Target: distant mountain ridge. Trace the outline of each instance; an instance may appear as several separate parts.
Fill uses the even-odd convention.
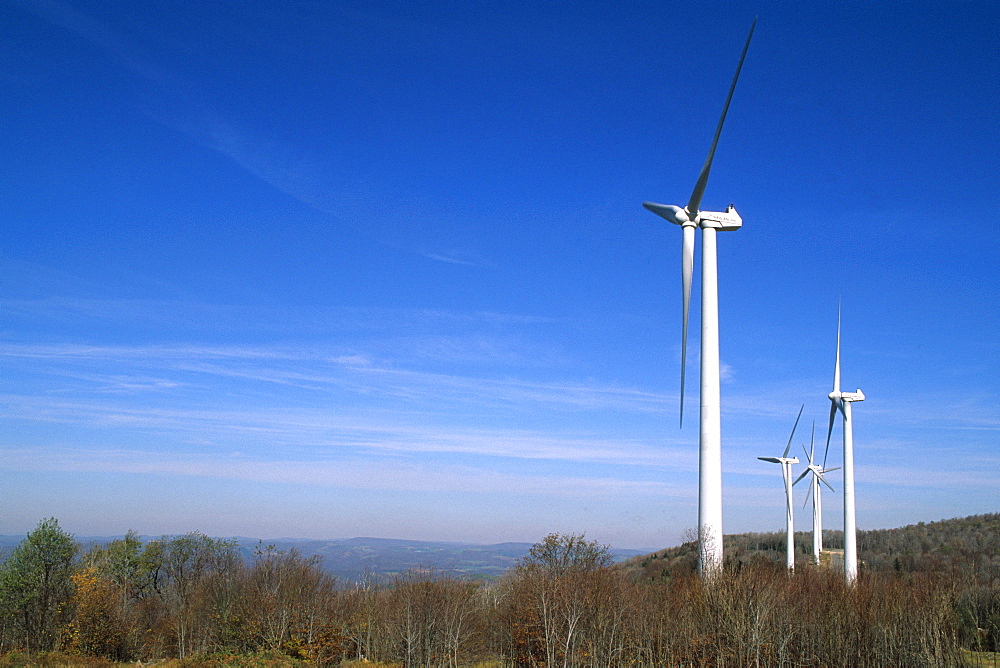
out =
[[[414,570],[432,571],[445,576],[472,579],[495,579],[514,566],[528,553],[533,544],[512,542],[492,544],[434,541],[421,541],[365,537],[326,540],[289,538],[261,539],[246,537],[233,537],[244,558],[251,558],[255,551],[271,548],[284,552],[295,550],[304,557],[319,557],[323,569],[343,581],[358,582],[370,580],[384,581]],[[0,561],[6,558],[14,548],[24,539],[24,535],[0,535]],[[84,551],[95,545],[106,544],[123,536],[76,536]],[[645,550],[612,548],[611,553],[620,561],[644,554]],[[141,539],[145,542],[162,538],[158,536],[142,535]]]
[[[361,537],[329,540],[288,538],[266,539],[235,537],[238,550],[249,560],[258,549],[272,548],[284,552],[294,549],[304,557],[320,557],[322,568],[344,582],[388,581],[409,571],[432,571],[444,576],[468,579],[496,579],[516,565],[528,552],[533,544],[514,542],[488,544]],[[895,529],[858,531],[859,556],[866,568],[874,570],[890,569],[909,571],[935,570],[946,564],[954,565],[971,562],[1000,573],[1000,512],[910,525]],[[697,555],[697,544],[690,542],[678,546],[656,551],[611,548],[611,552],[620,567],[639,577],[657,578],[694,569]],[[748,564],[753,559],[784,560],[785,540],[783,532],[734,534],[725,536],[725,559]],[[807,564],[811,553],[811,531],[798,531],[795,536],[797,560],[801,566]],[[0,535],[0,563],[24,539],[24,535]],[[84,552],[93,546],[119,540],[120,536],[76,536]],[[824,544],[833,550],[842,546],[842,531],[824,531]],[[157,540],[162,536],[140,536],[143,541]]]
[[[321,558],[322,568],[342,580],[356,582],[368,579],[380,580],[394,577],[413,570],[429,570],[448,576],[477,579],[492,579],[500,576],[527,554],[532,544],[520,543],[480,544],[436,541],[424,541],[363,537],[346,539],[325,540],[311,539],[278,539],[262,540],[237,538],[241,551],[248,557],[257,549],[271,546],[283,552],[294,549],[304,556]]]

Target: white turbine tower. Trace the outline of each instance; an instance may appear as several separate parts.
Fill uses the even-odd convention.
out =
[[[844,560],[845,580],[848,585],[852,585],[856,580],[858,571],[856,533],[853,434],[851,404],[855,402],[864,401],[865,396],[859,388],[856,392],[841,392],[840,387],[840,312],[838,307],[837,346],[833,389],[828,396],[832,403],[830,414],[824,462],[829,449],[830,439],[838,410],[843,416],[843,459],[844,481]]]
[[[820,483],[825,484],[831,491],[835,491],[822,475],[828,472],[837,470],[841,467],[825,469],[825,461],[822,466],[815,463],[815,421],[813,422],[810,450],[805,453],[809,462],[807,468],[792,484],[796,484],[811,472],[812,476],[804,505],[808,503],[811,494],[813,502],[813,557],[815,565],[820,563],[820,554],[823,548],[822,529],[822,504]]]
[[[683,416],[687,337],[694,254],[695,228],[702,228],[702,273],[700,397],[699,476],[699,509],[698,526],[699,546],[698,571],[701,576],[711,576],[721,570],[723,551],[722,513],[720,383],[716,230],[738,230],[743,222],[731,204],[725,212],[701,211],[700,206],[709,176],[716,148],[756,23],[756,18],[751,27],[708,154],[686,207],[643,202],[645,208],[682,228],[682,271],[683,305],[681,363],[680,420],[683,424]]]
[[[758,457],[759,460],[780,464],[782,468],[783,479],[786,499],[786,566],[789,571],[793,571],[795,566],[794,555],[794,528],[791,465],[799,462],[797,457],[788,457],[795,431],[805,405],[800,409],[784,452],[781,457]]]

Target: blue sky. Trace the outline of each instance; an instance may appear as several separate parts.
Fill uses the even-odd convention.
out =
[[[843,390],[863,389],[868,399],[854,409],[859,528],[878,528],[1000,510],[998,233],[999,12],[994,2],[688,3],[88,2],[9,0],[0,4],[0,221],[0,533],[23,533],[49,515],[77,534],[204,532],[215,535],[330,537],[372,536],[487,542],[538,540],[550,531],[577,532],[620,548],[676,545],[697,522],[697,273],[685,425],[677,428],[680,319],[680,231],[640,207],[643,200],[685,204],[702,163],[750,22],[760,16],[702,205],[709,210],[736,203],[745,227],[719,236],[725,532],[781,530],[784,520],[780,470],[755,458],[780,454],[801,403],[806,405],[796,444],[806,443],[812,419],[824,437],[840,297],[843,301]],[[827,527],[842,525],[838,471],[825,503]],[[808,511],[799,511],[797,529],[808,530]],[[837,435],[829,459],[840,464]]]

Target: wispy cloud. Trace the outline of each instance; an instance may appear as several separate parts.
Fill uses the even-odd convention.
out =
[[[216,118],[214,114],[203,114],[203,120],[181,129],[275,189],[314,210],[335,218],[341,226],[347,226],[357,235],[383,245],[445,264],[484,269],[497,268],[497,263],[486,256],[469,237],[456,246],[455,237],[467,237],[466,225],[457,226],[449,217],[468,215],[449,211],[446,205],[406,200],[389,203],[371,193],[386,187],[360,182],[351,176],[356,172],[343,157],[331,152],[321,154],[292,143],[274,140],[261,131]],[[427,233],[426,228],[450,230],[446,238]],[[420,226],[415,223],[429,218],[435,220],[433,225]],[[409,221],[405,223],[391,223],[387,221]]]
[[[426,258],[436,261],[451,264],[466,266],[486,268],[492,268],[496,266],[493,262],[480,258],[469,256],[465,253],[453,249],[451,250],[429,251],[417,251]]]
[[[57,0],[13,0],[14,5],[34,14],[65,30],[82,38],[128,70],[136,74],[146,75],[148,68],[132,51],[121,36],[116,34],[105,25],[68,3]]]
[[[331,157],[324,158],[306,153],[296,145],[255,136],[253,132],[228,122],[216,120],[205,120],[200,127],[187,128],[188,132],[200,139],[211,149],[220,153],[273,188],[322,213],[340,217],[348,213],[356,195],[344,191],[345,180],[328,177],[336,161]]]
[[[355,334],[374,335],[391,333],[397,342],[401,331],[438,332],[453,338],[457,332],[472,330],[495,330],[570,323],[556,318],[520,313],[504,313],[492,311],[452,311],[436,308],[403,308],[345,307],[314,305],[306,307],[222,304],[192,300],[102,298],[71,296],[80,285],[89,283],[86,278],[48,267],[0,256],[0,278],[8,296],[2,305],[5,316],[24,321],[64,322],[83,327],[91,322],[112,323],[157,332],[163,337],[163,326],[181,330],[185,338],[200,338],[218,331],[278,332],[297,338],[321,333],[325,338]],[[38,291],[59,295],[34,299],[13,297],[10,293]],[[89,292],[102,292],[95,285]]]
[[[333,354],[317,348],[179,345],[121,346],[103,346],[80,344],[55,344],[49,345],[0,343],[0,359],[38,359],[56,363],[45,369],[46,373],[98,380],[101,374],[80,375],[81,363],[114,370],[110,375],[119,385],[132,371],[138,378],[149,377],[149,370],[188,374],[173,381],[190,386],[198,375],[242,380],[271,385],[283,385],[318,391],[349,391],[370,396],[375,395],[413,401],[473,403],[483,406],[542,404],[576,410],[586,408],[646,413],[660,413],[671,409],[668,396],[638,389],[593,383],[532,381],[513,378],[481,378],[415,370],[376,364],[363,353]],[[171,382],[168,375],[162,381]]]
[[[945,467],[926,468],[909,465],[897,465],[893,464],[873,466],[857,466],[856,475],[859,483],[884,487],[911,487],[944,489],[957,491],[968,488],[970,484],[970,473],[956,461]],[[994,470],[1000,469],[1000,456],[990,462]]]
[[[598,476],[521,474],[451,463],[442,464],[400,459],[277,460],[254,458],[241,454],[195,453],[162,453],[153,451],[64,448],[56,446],[42,451],[34,449],[9,450],[4,464],[9,470],[28,471],[64,471],[222,478],[238,480],[354,489],[405,492],[447,491],[451,492],[506,493],[516,489],[519,494],[589,498],[628,495],[656,496],[666,498],[687,498],[693,495],[690,486],[684,483],[629,479],[622,477]]]
[[[298,456],[305,448],[319,457],[340,461],[366,453],[387,455],[448,454],[495,458],[664,467],[676,470],[690,470],[696,465],[688,448],[651,442],[643,439],[581,433],[556,434],[517,428],[488,429],[429,423],[425,417],[378,410],[352,411],[335,408],[284,409],[216,407],[200,408],[125,406],[99,402],[70,401],[6,395],[0,397],[3,415],[12,422],[73,424],[89,428],[127,427],[137,434],[158,433],[189,447],[195,444],[217,451],[248,448],[269,453],[276,459]]]

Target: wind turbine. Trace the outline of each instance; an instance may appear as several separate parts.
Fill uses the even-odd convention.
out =
[[[823,547],[822,536],[822,507],[820,481],[832,491],[835,491],[822,475],[828,472],[837,470],[841,467],[827,469],[815,463],[815,420],[813,423],[810,450],[805,453],[809,462],[807,468],[792,484],[796,484],[811,472],[812,476],[804,505],[808,503],[811,494],[813,502],[813,551],[814,563],[819,564],[821,551]]]
[[[700,208],[719,138],[756,23],[754,18],[708,154],[686,207],[643,202],[645,208],[682,228],[682,274],[683,304],[680,399],[680,422],[682,426],[683,416],[687,338],[696,228],[702,228],[701,354],[700,377],[699,493],[698,535],[699,539],[698,571],[701,576],[713,575],[721,569],[723,552],[719,337],[718,324],[718,290],[716,232],[740,229],[743,221],[731,204],[724,212],[702,211]]]
[[[804,404],[800,409],[784,452],[781,457],[758,457],[759,460],[781,464],[786,498],[786,566],[789,571],[793,571],[795,566],[794,555],[794,529],[791,466],[800,462],[796,456],[789,459],[788,455],[796,428],[804,408]]]
[[[838,309],[837,346],[833,388],[828,397],[832,401],[824,459],[824,467],[837,411],[843,415],[844,524],[844,562],[845,580],[848,585],[852,585],[856,580],[858,571],[856,533],[856,521],[853,437],[851,403],[864,401],[865,396],[859,388],[856,392],[840,392],[840,349],[841,335],[840,308]]]

